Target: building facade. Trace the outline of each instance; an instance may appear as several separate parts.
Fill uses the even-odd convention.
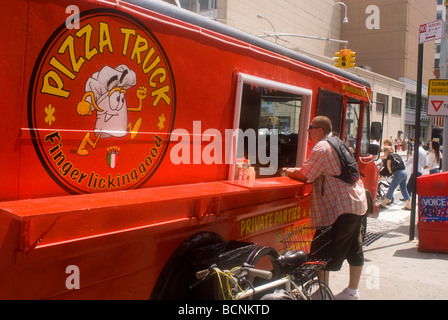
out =
[[[434,21],[442,15],[437,10],[438,0],[417,0],[397,1],[377,0],[374,6],[370,0],[344,0],[354,17],[349,25],[343,25],[341,31],[341,37],[348,39],[352,47],[357,47],[357,65],[366,67],[375,72],[403,82],[405,86],[406,96],[403,102],[405,106],[405,123],[401,130],[404,137],[411,138],[415,137],[415,123],[417,72],[419,36],[419,25]],[[431,119],[426,115],[427,87],[429,80],[434,78],[434,61],[437,44],[433,41],[425,43],[423,61],[423,82],[420,124],[420,139],[426,141],[431,139],[432,130]],[[390,119],[396,116],[391,108],[388,109]],[[371,17],[366,20],[364,18],[367,13]]]
[[[172,0],[182,7],[220,22],[331,64],[336,51],[346,48],[356,52],[357,67],[346,70],[360,75],[371,82],[373,91],[372,119],[376,119],[382,112],[382,102],[385,106],[385,125],[383,136],[403,139],[414,137],[415,113],[419,25],[436,20],[437,0],[377,0],[374,5],[371,0],[347,0],[339,2],[332,0],[309,1],[305,0],[288,1],[284,0]],[[434,61],[435,43],[429,42],[425,46],[423,83],[427,84],[430,79],[434,78]],[[423,107],[420,138],[426,140],[431,137],[431,123],[425,113]],[[423,91],[426,100],[426,85]]]

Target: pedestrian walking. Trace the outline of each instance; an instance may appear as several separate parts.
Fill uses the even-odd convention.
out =
[[[418,155],[417,174],[417,178],[423,174],[423,171],[426,164],[426,158],[427,154],[423,147],[423,143],[424,142],[420,141],[419,146],[414,147],[414,152],[412,153],[412,157],[410,157],[406,163],[406,167],[413,165],[414,153],[416,151],[418,152],[419,156]],[[412,172],[412,173],[409,180],[407,184],[407,190],[409,194],[412,194],[413,185],[414,177],[414,172]]]
[[[393,176],[392,180],[390,184],[384,200],[380,204],[381,209],[385,209],[387,204],[389,200],[393,199],[394,192],[398,186],[400,186],[400,190],[403,196],[403,199],[406,203],[402,209],[407,210],[411,210],[410,196],[406,188],[407,176],[406,168],[404,163],[401,159],[401,156],[396,153],[393,153],[393,149],[388,146],[382,148],[387,160],[386,168]]]
[[[411,139],[410,138],[408,142],[407,153],[407,157],[406,161],[408,161],[409,160],[409,156],[412,155],[413,149],[413,140]]]
[[[440,172],[440,162],[442,158],[442,154],[440,152],[440,145],[438,141],[434,140],[433,139],[430,143],[430,147],[431,151],[430,152],[427,156],[425,169],[429,169],[429,173],[431,174]]]

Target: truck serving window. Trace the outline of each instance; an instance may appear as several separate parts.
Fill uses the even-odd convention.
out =
[[[241,162],[243,158],[250,160],[250,165],[255,168],[256,178],[270,177],[279,175],[281,168],[300,166],[305,160],[307,140],[307,125],[309,121],[312,90],[306,89],[247,75],[239,74],[234,124],[235,140],[235,162]],[[229,178],[237,178],[234,164],[230,170]]]

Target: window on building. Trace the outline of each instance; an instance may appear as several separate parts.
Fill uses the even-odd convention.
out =
[[[392,97],[392,108],[391,112],[393,116],[394,115],[401,116],[402,112],[402,99],[396,98],[397,97]]]
[[[181,7],[187,10],[195,12],[212,19],[217,19],[217,4],[218,0],[179,0]]]
[[[406,96],[406,108],[410,109],[415,110],[416,100],[416,95],[409,93],[407,93]]]
[[[383,106],[384,108],[384,112],[387,116],[388,112],[388,96],[380,93],[377,93],[377,102],[382,102],[376,104],[376,110],[378,113],[382,113],[383,111]]]
[[[406,96],[406,108],[414,110],[416,109],[416,96],[415,94],[407,93]],[[423,111],[427,110],[427,104],[428,102],[426,97],[422,97],[421,99],[421,103],[420,110]]]
[[[435,63],[434,67],[437,69],[441,68],[440,67],[440,59],[435,59]]]
[[[442,11],[437,11],[436,19],[438,20],[443,19],[443,15]]]
[[[186,9],[187,10],[193,10],[192,1],[190,0],[179,0],[179,2],[182,8]]]

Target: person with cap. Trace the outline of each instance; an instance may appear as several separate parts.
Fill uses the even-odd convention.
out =
[[[365,190],[362,182],[359,178],[354,184],[347,183],[336,177],[341,174],[341,164],[336,152],[327,139],[332,133],[332,122],[328,117],[318,116],[312,120],[308,130],[310,142],[313,146],[309,156],[301,168],[286,168],[286,174],[290,177],[305,182],[313,182],[313,190],[311,200],[311,224],[316,230],[315,238],[325,227],[332,226],[331,234],[332,240],[332,251],[331,260],[326,267],[326,271],[319,271],[319,278],[328,283],[329,271],[339,271],[343,262],[346,258],[350,267],[348,287],[338,294],[334,299],[359,300],[358,289],[364,262],[361,231],[363,218],[367,210],[367,203]]]

